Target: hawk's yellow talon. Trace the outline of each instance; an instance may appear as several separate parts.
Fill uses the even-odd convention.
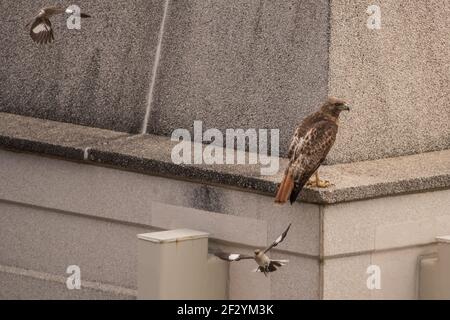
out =
[[[306,185],[310,187],[322,188],[326,188],[333,185],[333,184],[326,180],[322,180],[319,178],[318,171],[316,171],[313,176],[309,179]]]

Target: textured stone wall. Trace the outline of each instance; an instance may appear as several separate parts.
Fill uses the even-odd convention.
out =
[[[447,0],[415,1],[380,0],[382,25],[380,31],[366,28],[367,8],[374,1],[358,0],[323,1],[319,0],[170,0],[167,9],[165,0],[107,1],[78,1],[78,6],[95,17],[83,22],[81,31],[67,30],[63,16],[53,18],[56,42],[42,47],[32,42],[24,24],[46,1],[5,0],[0,3],[0,25],[3,31],[0,53],[0,111],[20,114],[139,134],[145,123],[147,132],[168,135],[176,128],[192,128],[194,120],[203,120],[203,128],[280,128],[281,155],[285,153],[294,128],[303,117],[315,109],[328,94],[345,98],[354,108],[342,117],[339,138],[328,159],[330,163],[364,160],[450,148],[450,104],[446,98],[449,94],[450,48],[448,35],[450,10]],[[161,33],[160,54],[156,54]],[[66,5],[73,4],[69,0],[60,2]]]
[[[298,121],[312,111],[326,95],[327,88],[328,56],[327,46],[328,40],[328,6],[326,1],[308,0],[304,1],[292,0],[260,1],[250,0],[234,1],[211,0],[207,1],[172,1],[168,15],[159,74],[149,126],[149,132],[169,135],[174,128],[192,128],[194,120],[203,120],[203,126],[209,128],[279,128],[282,152],[286,152],[291,136]]]
[[[338,141],[329,157],[335,162],[344,162],[402,155],[450,148],[450,36],[450,3],[446,0],[413,1],[401,0],[379,0],[375,1],[333,0],[331,4],[331,27],[329,88],[330,94],[345,97],[353,106],[352,111],[341,120],[342,125]],[[367,17],[366,8],[372,4],[378,4],[381,10],[381,30],[371,30],[366,27]]]
[[[254,260],[230,264],[229,297],[233,299],[319,299],[319,206],[305,203],[287,207],[274,207],[272,197],[215,186],[211,186],[90,165],[0,150],[0,179],[4,185],[0,190],[0,284],[0,297],[37,298],[68,298],[65,282],[55,285],[55,277],[67,277],[66,270],[68,265],[77,265],[81,268],[82,286],[85,281],[99,283],[100,297],[111,298],[111,290],[101,290],[111,285],[126,292],[137,289],[137,234],[162,230],[185,228],[208,231],[211,235],[210,248],[212,252],[219,250],[249,254],[255,247],[266,248],[290,222],[293,230],[279,248],[272,250],[271,254],[274,259],[290,259],[290,264],[264,281],[262,274],[251,272],[255,267]],[[28,277],[23,280],[23,270],[29,270],[28,275],[44,274],[46,283],[34,281]],[[79,298],[93,298],[83,286]],[[12,270],[6,275],[2,273],[8,268]],[[43,295],[41,286],[47,290]]]
[[[137,233],[186,228],[210,232],[210,252],[219,250],[251,254],[253,248],[263,248],[270,244],[288,224],[293,224],[285,241],[269,252],[273,259],[289,259],[290,263],[266,278],[261,274],[251,272],[255,267],[254,261],[246,260],[229,264],[229,299],[417,299],[418,256],[436,252],[436,235],[448,235],[450,231],[450,190],[432,188],[424,192],[322,205],[295,202],[294,206],[273,206],[273,197],[220,186],[208,186],[190,181],[182,181],[28,154],[0,150],[0,268],[0,299],[131,298],[135,297],[137,264]],[[67,266],[74,264],[81,268],[82,290],[67,290],[65,283]],[[367,268],[372,265],[381,267],[381,290],[370,290],[367,286]],[[381,185],[372,180],[373,174],[362,178],[372,189]],[[361,192],[361,187],[352,188],[355,194]],[[439,160],[428,159],[433,166]],[[354,168],[357,172],[359,164],[350,164]],[[351,175],[350,171],[344,171],[343,176]],[[410,166],[412,173],[418,164]]]
[[[148,91],[163,9],[162,0],[66,1],[53,1],[5,0],[0,3],[0,23],[2,30],[0,56],[0,110],[25,115],[128,132],[139,132],[146,109]],[[67,30],[65,17],[58,16],[51,19],[55,32],[55,42],[50,45],[39,45],[33,42],[25,25],[41,7],[61,3],[65,5],[76,4],[84,11],[94,16],[81,22],[81,30]]]

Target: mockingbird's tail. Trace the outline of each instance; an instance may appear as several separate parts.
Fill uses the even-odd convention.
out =
[[[289,260],[271,260],[271,263],[278,267],[284,266],[285,265],[289,263]]]
[[[268,266],[260,266],[253,270],[251,271],[254,272],[263,272],[267,277],[267,273],[276,271],[277,269],[278,268],[285,265],[290,261],[288,260],[271,260]]]

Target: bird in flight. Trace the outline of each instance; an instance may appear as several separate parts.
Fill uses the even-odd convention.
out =
[[[55,15],[67,13],[68,14],[74,14],[75,12],[70,9],[65,9],[59,6],[54,6],[52,7],[48,7],[42,8],[39,12],[26,26],[27,28],[31,23],[30,35],[34,42],[41,44],[51,43],[54,39],[53,29],[49,18]],[[80,18],[87,18],[91,17],[89,14],[80,13]]]
[[[255,272],[262,272],[267,277],[268,273],[276,271],[278,266],[279,267],[286,265],[290,260],[277,260],[271,259],[265,254],[284,240],[292,224],[289,224],[285,231],[269,246],[263,250],[257,249],[254,251],[254,255],[247,255],[243,254],[220,252],[214,254],[222,260],[231,261],[237,261],[247,259],[254,259],[258,265],[258,267],[252,271]]]
[[[318,172],[318,168],[325,159],[335,141],[338,130],[338,121],[341,111],[345,110],[350,111],[349,106],[341,99],[330,97],[318,111],[305,118],[297,128],[291,142],[288,153],[289,163],[284,173],[284,176],[279,186],[275,199],[275,203],[283,204],[289,199],[291,204],[295,202],[304,185],[307,184],[314,187],[325,188],[329,186],[330,182],[320,180]],[[316,179],[309,180],[314,175]]]

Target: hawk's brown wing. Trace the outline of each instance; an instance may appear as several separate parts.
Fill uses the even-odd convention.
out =
[[[288,172],[293,178],[294,182],[294,188],[291,193],[290,198],[290,202],[293,203],[305,184],[318,168],[325,159],[335,141],[338,129],[337,124],[331,121],[324,120],[316,123],[300,140],[289,163]]]
[[[291,159],[292,156],[295,149],[296,149],[299,142],[302,137],[304,137],[314,124],[324,118],[322,112],[318,111],[306,117],[300,124],[296,129],[289,148],[288,154],[288,158]]]
[[[51,23],[49,19],[45,18],[37,17],[34,21],[31,26],[30,31],[30,35],[33,40],[37,43],[42,44],[50,43],[54,40],[53,31]]]
[[[304,185],[325,159],[335,141],[337,130],[337,124],[329,120],[324,119],[316,122],[308,126],[302,124],[299,128],[299,132],[303,130],[307,131],[303,135],[295,136],[291,145],[291,152],[289,165],[285,172],[283,180],[280,185],[276,197],[275,202],[280,203],[285,203],[289,197],[291,204],[295,201]]]

